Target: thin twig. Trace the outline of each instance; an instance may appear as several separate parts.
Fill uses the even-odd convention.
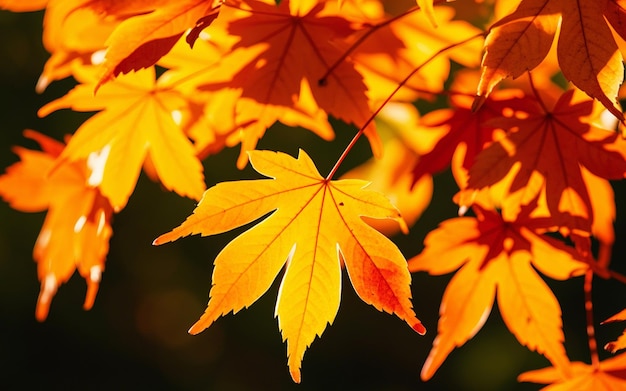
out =
[[[418,72],[425,66],[443,53],[454,48],[467,43],[475,39],[483,36],[483,32],[480,33],[461,41],[447,46],[439,50],[432,55],[421,64],[412,70],[397,86],[387,98],[386,98],[361,127],[341,155],[326,178],[327,181],[332,179],[339,167],[345,159],[347,155],[354,146],[367,127],[371,124],[374,119],[385,106],[406,83]]]

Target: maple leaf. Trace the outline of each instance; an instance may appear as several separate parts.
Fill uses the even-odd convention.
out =
[[[572,362],[570,368],[571,374],[564,378],[559,371],[552,367],[526,372],[518,376],[518,381],[523,382],[531,382],[550,385],[542,389],[548,391],[578,391],[582,390],[607,391],[621,390],[626,388],[626,353],[601,361],[597,367],[580,362]]]
[[[594,102],[571,89],[563,94],[551,109],[538,97],[535,104],[508,108],[501,118],[492,120],[489,125],[508,130],[506,136],[492,144],[479,154],[471,169],[468,184],[469,188],[480,189],[497,183],[511,172],[515,173],[512,181],[508,186],[508,193],[524,192],[518,202],[524,205],[545,189],[547,207],[555,224],[577,234],[589,234],[594,216],[588,188],[581,172],[582,166],[595,175],[607,179],[622,179],[626,172],[626,142],[614,131],[602,128],[593,122],[595,111]]]
[[[413,168],[413,174],[416,181],[424,175],[438,173],[447,167],[453,159],[461,161],[460,166],[468,172],[473,165],[477,155],[487,146],[493,142],[495,128],[490,125],[490,120],[500,116],[504,108],[512,106],[521,106],[526,98],[521,90],[508,89],[496,91],[487,98],[479,110],[475,111],[471,110],[471,101],[467,96],[461,95],[452,96],[450,100],[451,108],[435,110],[422,117],[417,131],[423,140],[425,145],[421,147],[423,153]],[[460,188],[465,188],[468,184],[459,182]]]
[[[44,28],[42,38],[44,47],[51,55],[45,64],[36,86],[38,92],[43,92],[51,82],[62,79],[71,75],[73,63],[90,64],[95,53],[104,48],[104,42],[113,30],[123,19],[90,7],[97,3],[87,0],[67,1],[55,1],[46,7],[43,24]]]
[[[272,2],[253,0],[224,2],[218,17],[206,31],[211,35],[217,30],[226,31],[229,35],[239,38],[221,59],[217,73],[223,77],[228,74],[228,88],[241,88],[243,98],[236,111],[258,119],[262,123],[272,123],[268,118],[277,118],[275,110],[291,106],[299,100],[303,79],[309,85],[314,101],[322,110],[346,122],[362,127],[372,114],[365,92],[366,87],[360,74],[349,59],[341,60],[327,78],[320,81],[331,65],[343,56],[343,52],[333,43],[344,39],[359,29],[359,22],[349,20],[341,14],[336,1],[320,2],[313,0],[282,0],[278,6]],[[371,124],[365,131],[376,157],[381,153],[380,142],[374,128]],[[225,87],[220,81],[203,85],[205,89],[219,89]]]
[[[119,2],[114,2],[107,0],[55,0],[46,5],[44,19],[44,29],[42,38],[45,49],[51,54],[45,65],[36,87],[37,92],[43,92],[51,82],[71,75],[74,64],[88,64],[101,63],[106,40],[120,23],[129,18],[150,12],[167,2],[164,0],[138,0]],[[149,53],[144,51],[144,55]]]
[[[455,10],[450,7],[438,7],[435,13],[441,25],[436,29],[424,24],[422,16],[419,12],[407,13],[390,23],[388,18],[381,21],[382,15],[371,22],[376,30],[357,46],[350,56],[357,69],[363,76],[368,89],[367,93],[370,99],[376,102],[386,99],[397,87],[400,81],[416,69],[420,68],[394,96],[394,100],[415,100],[420,90],[437,91],[443,90],[445,81],[449,78],[451,60],[468,67],[475,67],[479,65],[480,40],[475,39],[455,47],[454,45],[480,35],[480,30],[465,21],[453,20]],[[370,34],[371,30],[366,30],[352,37],[351,41],[361,39],[363,34]]]
[[[582,274],[587,268],[576,251],[553,238],[536,234],[533,230],[544,226],[545,220],[532,218],[527,214],[534,210],[535,205],[528,205],[516,216],[502,216],[496,212],[474,207],[477,217],[461,217],[444,221],[438,228],[426,235],[424,252],[409,260],[409,268],[412,272],[425,270],[434,276],[457,271],[447,287],[441,302],[438,333],[433,343],[433,347],[423,367],[421,375],[424,380],[431,378],[452,350],[462,345],[478,332],[488,317],[496,297],[503,320],[521,344],[544,355],[561,370],[566,371],[569,362],[564,349],[560,306],[549,287],[537,273],[535,268],[551,278],[561,280]]]
[[[155,70],[151,68],[129,74],[103,86],[97,96],[92,93],[98,81],[95,69],[82,67],[75,76],[82,82],[66,95],[42,107],[37,114],[44,116],[61,108],[71,108],[77,111],[87,111],[102,110],[81,125],[62,154],[61,159],[77,160],[86,158],[94,152],[99,152],[104,163],[104,169],[99,187],[102,192],[111,202],[115,209],[123,208],[134,188],[144,160],[150,159],[162,184],[167,188],[183,196],[199,199],[205,187],[203,179],[202,165],[195,155],[194,147],[172,117],[172,111],[185,108],[186,102],[180,93],[161,87],[155,79]]]
[[[254,149],[267,128],[277,121],[292,127],[300,126],[312,131],[325,140],[333,140],[334,133],[328,121],[326,112],[319,107],[312,95],[311,89],[306,79],[302,79],[299,99],[290,106],[274,108],[261,117],[256,116],[260,109],[261,104],[249,98],[242,97],[242,89],[226,87],[216,90],[206,89],[204,85],[212,83],[229,84],[229,77],[219,73],[216,67],[220,60],[227,52],[229,37],[220,34],[221,30],[211,30],[210,39],[196,39],[193,50],[182,40],[165,56],[158,63],[170,69],[159,78],[168,86],[184,94],[187,99],[194,103],[196,110],[191,110],[183,117],[184,127],[188,135],[193,139],[200,156],[205,156],[210,153],[215,153],[225,146],[233,146],[241,142],[241,151],[237,164],[242,169],[247,163],[247,151]]]
[[[88,288],[84,304],[84,309],[90,309],[94,302],[108,249],[108,242],[112,232],[110,224],[112,213],[111,205],[98,189],[89,184],[93,162],[85,160],[57,165],[56,160],[64,148],[64,144],[33,131],[26,131],[25,136],[38,142],[44,152],[15,147],[14,151],[22,160],[7,168],[6,174],[0,176],[0,195],[15,209],[26,212],[48,211],[42,228],[34,248],[33,256],[38,265],[38,276],[41,283],[41,291],[37,302],[36,317],[41,322],[47,317],[52,298],[56,292],[59,285],[65,283],[77,269],[87,282]]]
[[[365,223],[360,216],[403,222],[398,212],[382,194],[362,188],[368,183],[360,180],[329,181],[321,177],[308,155],[301,150],[297,159],[285,154],[268,151],[250,151],[250,163],[260,174],[274,178],[221,183],[207,190],[194,212],[178,227],[156,239],[154,244],[162,244],[191,234],[214,235],[249,223],[269,213],[268,217],[229,243],[216,258],[208,306],[199,321],[191,327],[190,332],[195,335],[210,326],[218,317],[248,307],[268,290],[281,268],[286,265],[279,292],[275,311],[283,337],[287,342],[288,363],[293,380],[299,383],[301,362],[305,351],[317,335],[321,335],[327,324],[333,322],[339,307],[341,286],[340,264],[345,263],[352,285],[362,300],[380,310],[395,314],[422,335],[426,331],[412,310],[409,274],[404,257],[391,241]]]
[[[557,49],[559,65],[565,77],[590,96],[598,100],[619,119],[623,121],[624,117],[617,101],[618,89],[623,80],[624,69],[622,56],[607,21],[618,31],[622,38],[626,37],[623,22],[626,12],[621,5],[610,0],[579,0],[574,4],[565,0],[524,0],[513,13],[505,17],[492,26],[486,40],[486,50],[483,60],[483,74],[478,89],[477,105],[503,79],[507,77],[515,78],[527,71],[534,69],[547,55],[556,34],[560,30]]]
[[[107,50],[103,67],[104,71],[99,81],[98,86],[108,81],[119,74],[150,67],[154,65],[156,61],[170,50],[186,30],[196,26],[197,22],[208,15],[214,15],[219,8],[219,1],[193,0],[181,0],[177,1],[165,1],[154,5],[157,6],[149,12],[138,15],[126,20],[116,27],[106,41]]]

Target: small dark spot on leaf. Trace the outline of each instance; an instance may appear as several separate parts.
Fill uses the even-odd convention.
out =
[[[323,87],[328,85],[328,80],[325,78],[323,78],[318,80],[318,86]]]
[[[339,202],[338,206],[339,205],[340,206],[344,206],[344,203],[343,202]]]

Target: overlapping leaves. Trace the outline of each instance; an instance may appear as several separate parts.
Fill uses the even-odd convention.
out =
[[[403,220],[383,195],[364,188],[365,181],[323,179],[304,151],[297,159],[280,153],[253,151],[268,128],[278,121],[292,127],[301,126],[330,141],[334,135],[329,116],[365,129],[375,156],[380,156],[384,145],[387,155],[348,173],[369,176],[399,201],[410,194],[415,220],[430,197],[430,187],[418,194],[429,175],[450,166],[461,190],[455,199],[464,211],[472,205],[477,216],[448,220],[426,237],[426,249],[410,261],[411,270],[440,274],[457,271],[443,297],[438,334],[421,376],[429,379],[453,349],[462,345],[480,329],[496,300],[506,324],[522,344],[546,356],[555,368],[523,375],[520,379],[548,383],[559,389],[623,385],[621,356],[594,366],[569,362],[564,352],[559,303],[537,271],[558,280],[580,275],[587,267],[607,277],[615,210],[610,180],[623,178],[626,172],[626,146],[601,111],[600,103],[619,121],[624,118],[616,97],[623,77],[622,46],[626,37],[626,10],[622,0],[526,0],[494,4],[499,16],[487,32],[454,17],[451,8],[435,6],[433,0],[416,0],[417,7],[390,18],[379,0],[300,0],[154,1],[60,0],[15,2],[0,0],[0,7],[22,12],[45,8],[44,46],[52,53],[37,86],[41,92],[51,81],[72,75],[81,85],[41,109],[41,116],[62,108],[97,112],[79,128],[66,146],[31,132],[45,152],[15,149],[21,159],[0,178],[0,193],[16,209],[27,211],[50,209],[35,250],[42,290],[36,316],[44,319],[55,288],[77,269],[91,285],[85,307],[91,306],[107,249],[112,211],[125,207],[142,169],[179,195],[199,199],[204,189],[201,158],[241,143],[240,168],[248,163],[269,179],[221,183],[206,191],[196,210],[181,226],[156,240],[161,243],[192,234],[212,235],[263,219],[224,248],[216,259],[209,305],[191,333],[200,332],[222,315],[248,307],[264,293],[284,267],[276,313],[288,350],[290,372],[297,382],[304,351],[336,316],[339,304],[341,267],[345,265],[355,290],[364,301],[400,317],[420,333],[425,330],[413,312],[405,259],[393,243],[365,223],[380,219],[396,224]],[[449,109],[434,110],[420,119],[420,130],[408,137],[380,136],[369,120],[385,99],[407,101],[449,93]],[[482,35],[486,37],[481,80],[471,86],[478,98],[456,89],[460,71],[450,80],[451,60],[465,67],[477,67]],[[532,70],[531,83],[520,89],[494,89],[505,78],[516,78]],[[589,97],[574,89],[557,93],[552,81],[557,70]],[[576,250],[542,234],[556,231],[574,241]],[[551,60],[550,50],[557,35],[555,64],[544,74],[538,66]],[[423,179],[411,193],[400,188],[412,170],[414,180]],[[601,242],[596,264],[589,243],[592,236]],[[623,336],[608,346],[612,352],[625,347]],[[154,64],[167,68],[157,79]],[[407,125],[405,111],[394,112]]]
[[[501,314],[508,327],[522,344],[545,355],[560,370],[566,372],[569,362],[564,349],[560,306],[550,289],[537,273],[535,268],[554,279],[566,279],[583,273],[587,267],[577,252],[552,238],[536,234],[535,230],[545,228],[545,220],[530,217],[534,204],[523,210],[519,216],[501,216],[497,212],[476,208],[477,217],[461,217],[445,221],[426,237],[424,251],[409,261],[410,271],[426,271],[434,275],[444,274],[456,271],[446,290],[442,299],[438,332],[430,354],[422,370],[422,379],[429,379],[453,349],[462,345],[477,333],[489,316],[496,296]]]

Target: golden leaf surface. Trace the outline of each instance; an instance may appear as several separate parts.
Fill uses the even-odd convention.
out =
[[[363,221],[362,216],[380,219],[391,219],[404,224],[398,212],[382,194],[365,189],[367,182],[360,180],[327,180],[321,177],[309,156],[301,150],[297,160],[286,154],[267,151],[250,151],[249,155],[252,166],[260,173],[273,179],[250,180],[221,183],[207,190],[194,212],[178,227],[156,239],[154,244],[162,244],[191,234],[214,235],[248,224],[270,213],[267,217],[229,243],[216,258],[208,307],[198,322],[189,331],[195,335],[210,326],[218,317],[248,307],[267,291],[282,268],[286,265],[279,292],[275,311],[283,337],[287,342],[288,363],[293,380],[299,383],[301,362],[305,351],[316,336],[320,336],[328,323],[332,323],[339,308],[341,287],[341,264],[345,264],[351,282],[360,299],[380,310],[394,314],[405,321],[418,333],[423,334],[425,329],[414,313],[411,302],[410,277],[404,256],[391,241]]]
[[[64,96],[42,107],[38,114],[43,116],[62,108],[71,108],[76,111],[100,111],[81,125],[60,157],[72,161],[85,158],[95,152],[100,153],[102,177],[99,186],[103,194],[110,199],[115,209],[123,208],[134,188],[144,161],[149,157],[162,184],[182,196],[199,199],[205,189],[202,165],[195,155],[194,147],[172,116],[172,111],[184,109],[186,102],[180,93],[161,86],[155,79],[155,70],[150,68],[119,77],[114,81],[102,86],[96,96],[93,92],[97,81],[93,69],[80,68],[84,70],[77,74],[82,83]]]
[[[547,55],[558,31],[557,53],[560,68],[566,78],[590,96],[598,100],[620,120],[624,120],[624,116],[617,100],[618,89],[624,78],[623,58],[611,30],[611,26],[624,38],[624,31],[621,21],[626,13],[625,9],[611,0],[578,0],[574,2],[563,0],[524,0],[514,12],[504,17],[492,27],[486,40],[486,52],[483,59],[483,74],[478,89],[479,101],[485,96],[503,79],[509,77],[515,78],[527,71],[534,69]]]

